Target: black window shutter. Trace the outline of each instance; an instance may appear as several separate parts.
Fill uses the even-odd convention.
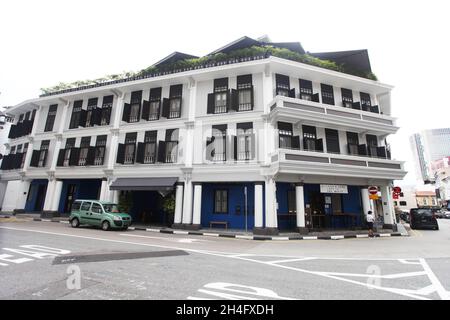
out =
[[[378,157],[386,159],[386,148],[383,146],[379,147],[377,147],[377,155]]]
[[[298,149],[299,151],[300,147],[300,137],[298,136],[293,136],[292,139],[292,148],[294,149]]]
[[[230,109],[231,105],[231,92],[229,89],[226,93],[226,105],[227,113]]]
[[[125,144],[119,143],[118,145],[118,149],[117,154],[116,163],[124,164],[125,148]]]
[[[150,102],[146,100],[143,101],[142,112],[142,119],[147,120],[148,120],[149,116],[150,106]]]
[[[96,147],[90,146],[88,149],[88,151],[86,159],[86,165],[94,165],[95,155]]]
[[[293,88],[289,90],[289,97],[294,98],[296,97],[295,92],[295,88]]]
[[[124,103],[123,113],[122,117],[122,121],[127,122],[129,122],[131,107],[132,106],[128,103]]]
[[[87,115],[87,111],[83,109],[80,111],[79,126],[84,127],[86,126]]]
[[[63,166],[65,151],[65,149],[60,149],[59,152],[57,162],[57,166]]]
[[[362,144],[358,145],[358,154],[364,156],[368,155],[367,154],[367,149],[366,144]]]
[[[170,110],[170,99],[166,98],[163,98],[162,117],[169,118]]]
[[[312,101],[315,102],[320,103],[320,97],[319,93],[315,93],[317,94],[313,94],[312,97]]]
[[[6,170],[7,168],[8,161],[9,155],[7,155],[3,157],[2,163],[0,169],[2,170]]]
[[[316,151],[324,152],[323,151],[323,139],[316,139]]]
[[[237,143],[237,136],[231,136],[233,143],[233,154],[234,152],[233,156],[234,160],[237,160],[238,158],[238,154],[237,150],[238,152]]]
[[[101,108],[94,108],[92,111],[92,124],[95,125],[100,125],[101,123]]]
[[[166,143],[165,141],[159,141],[158,148],[158,156],[157,158],[158,162],[165,163],[166,158],[165,160]]]
[[[8,136],[9,139],[11,139],[15,138],[15,131],[16,125],[11,125],[10,130]]]
[[[372,106],[371,105],[370,110],[372,113],[378,113],[379,115],[380,111],[379,113],[379,109],[378,105],[374,105],[376,106]]]
[[[215,104],[215,95],[214,93],[210,93],[209,95],[208,93],[207,108],[207,114],[214,114]]]
[[[37,167],[38,165],[40,153],[40,150],[33,150],[32,157],[31,156],[30,166],[33,167]]]
[[[251,110],[253,110],[254,106],[254,91],[253,84],[250,89],[251,91]]]
[[[238,96],[238,91],[234,89],[230,89],[230,93],[229,94],[230,98],[230,102],[229,109],[236,111],[238,110],[238,103],[239,105]],[[228,103],[228,100],[227,101]]]
[[[69,165],[72,166],[77,166],[79,161],[79,158],[80,148],[71,148],[70,156],[69,161]]]
[[[144,163],[144,159],[145,143],[139,142],[138,142],[137,151],[136,162],[139,163]]]
[[[361,107],[360,102],[353,102],[352,104],[352,108],[354,109],[361,110]]]

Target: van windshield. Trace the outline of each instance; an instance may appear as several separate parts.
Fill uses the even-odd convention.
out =
[[[103,209],[104,207],[105,212],[110,213],[118,213],[120,212],[119,207],[115,204],[103,204]]]

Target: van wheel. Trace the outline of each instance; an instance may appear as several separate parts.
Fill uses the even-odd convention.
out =
[[[73,218],[71,221],[71,225],[74,229],[75,228],[79,227],[80,224],[78,218]]]
[[[102,224],[102,228],[104,231],[108,231],[110,229],[110,225],[108,221],[104,221]]]
[[[436,225],[435,230],[439,230],[439,226],[437,226]]]
[[[128,229],[128,226],[124,227],[121,229],[124,230],[124,231]]]
[[[415,229],[415,226],[411,223],[410,222],[410,227],[411,229]]]

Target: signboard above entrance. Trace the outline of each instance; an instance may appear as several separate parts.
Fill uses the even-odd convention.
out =
[[[321,184],[320,187],[320,192],[323,193],[332,193],[347,194],[348,192],[348,190],[347,185],[329,185]]]

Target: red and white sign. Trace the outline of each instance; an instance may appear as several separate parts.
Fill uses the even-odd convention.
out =
[[[371,186],[367,188],[369,189],[368,190],[369,194],[372,194],[373,195],[378,193],[378,188],[375,186]]]

